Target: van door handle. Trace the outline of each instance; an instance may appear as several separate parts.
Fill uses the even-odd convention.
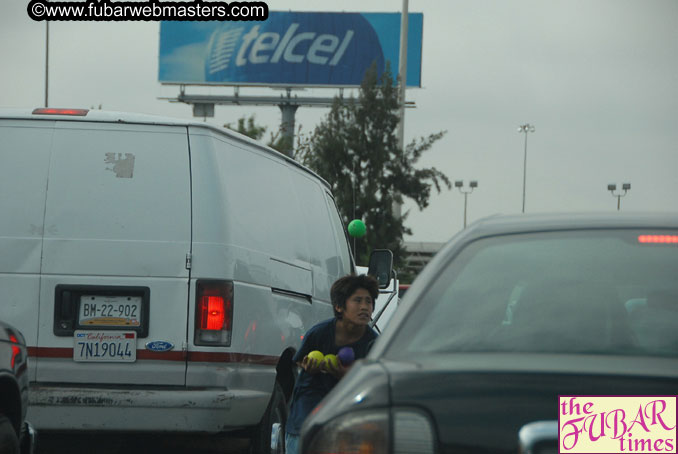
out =
[[[271,289],[273,293],[288,296],[305,299],[307,301],[311,304],[312,304],[312,296],[308,294],[278,288],[274,288],[272,287]]]

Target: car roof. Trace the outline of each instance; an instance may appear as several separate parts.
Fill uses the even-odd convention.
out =
[[[678,213],[644,213],[622,212],[606,213],[551,213],[529,214],[495,215],[483,218],[473,223],[450,239],[433,258],[420,274],[427,275],[441,267],[451,255],[465,245],[480,238],[514,234],[576,230],[619,229],[673,229],[678,228]]]
[[[558,230],[616,228],[673,228],[678,227],[678,212],[654,213],[620,212],[610,213],[550,213],[506,215],[497,215],[484,218],[471,225],[476,232],[499,233]]]
[[[432,268],[439,265],[440,259],[459,246],[483,237],[523,233],[576,230],[617,229],[649,228],[654,229],[673,229],[678,228],[678,212],[616,212],[612,213],[598,212],[575,212],[571,213],[554,213],[495,215],[480,219],[451,238],[436,255],[431,262],[434,262]]]
[[[481,237],[521,233],[572,230],[623,228],[678,228],[678,212],[646,212],[617,212],[613,213],[576,212],[572,213],[554,213],[495,215],[480,219],[451,238],[441,251],[447,250],[451,243],[467,242]]]

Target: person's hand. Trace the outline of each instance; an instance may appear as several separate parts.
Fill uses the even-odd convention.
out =
[[[324,361],[322,365],[323,371],[330,374],[339,380],[347,373],[348,369],[342,365],[340,361],[336,361],[336,365],[328,361]]]
[[[322,362],[315,359],[309,358],[307,354],[303,359],[300,365],[307,373],[314,375],[322,371]]]

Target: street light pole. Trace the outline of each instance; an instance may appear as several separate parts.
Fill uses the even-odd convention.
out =
[[[478,183],[476,180],[470,181],[469,186],[469,190],[463,190],[463,180],[457,180],[454,184],[459,190],[460,192],[464,194],[464,223],[463,225],[465,230],[467,223],[467,195],[473,192],[474,188],[478,187]]]
[[[625,196],[627,193],[631,188],[631,184],[629,183],[623,183],[621,190],[625,191],[622,193],[618,193],[614,194],[617,188],[616,184],[608,184],[608,189],[614,197],[617,197],[618,201],[617,206],[617,210],[620,211],[620,201],[621,197]]]
[[[398,75],[399,77],[398,96],[399,102],[399,119],[397,131],[398,147],[400,150],[404,150],[404,132],[405,112],[406,92],[407,70],[408,23],[409,0],[403,0],[402,5],[400,32],[399,63]],[[402,217],[402,207],[401,203],[393,202],[393,210],[394,216],[399,219]]]
[[[404,147],[404,128],[405,112],[406,90],[407,68],[407,56],[408,34],[408,0],[403,0],[402,5],[401,20],[400,39],[399,62],[399,69],[398,73],[399,77],[398,95],[399,99],[399,120],[397,132],[398,144],[401,149]]]
[[[46,108],[49,107],[48,95],[49,87],[49,20],[45,20],[46,28],[45,53],[45,78],[44,99],[45,97],[44,105]]]
[[[523,214],[525,211],[526,184],[526,172],[527,150],[527,136],[529,132],[535,132],[535,127],[527,123],[518,127],[518,133],[525,133],[524,150],[524,157],[523,180],[523,186],[522,209]]]

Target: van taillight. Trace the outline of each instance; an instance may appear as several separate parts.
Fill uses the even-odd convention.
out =
[[[219,330],[223,328],[225,316],[224,315],[224,298],[220,296],[203,296],[201,303],[201,329],[214,330]]]
[[[90,109],[75,109],[53,108],[37,108],[32,111],[32,114],[41,115],[58,115],[81,116],[86,116],[89,110]]]
[[[231,341],[233,308],[233,284],[229,281],[198,281],[196,287],[196,317],[194,341],[195,345],[230,346]]]

